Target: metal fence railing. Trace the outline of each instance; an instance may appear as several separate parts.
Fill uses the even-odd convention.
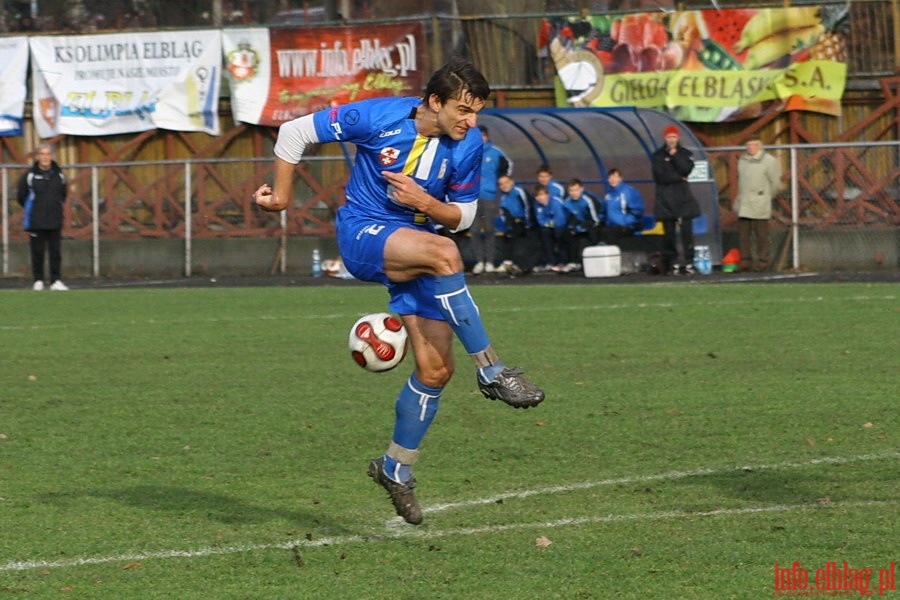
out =
[[[349,171],[345,157],[310,157],[297,166],[294,203],[278,216],[255,209],[249,197],[262,181],[271,181],[271,159],[225,159],[62,165],[70,182],[64,233],[66,239],[91,240],[93,275],[101,276],[100,241],[137,240],[181,240],[184,244],[185,275],[191,273],[191,242],[196,239],[243,238],[334,237],[334,213],[343,202],[343,190]],[[900,226],[900,142],[868,142],[769,146],[768,150],[781,160],[785,177],[784,188],[776,199],[773,226],[782,230],[783,268],[827,267],[832,255],[846,254],[854,244],[860,246],[858,262],[896,267]],[[27,238],[21,226],[22,211],[15,199],[17,180],[25,168],[8,164],[0,166],[2,210],[2,275],[10,274],[10,246]],[[737,163],[742,147],[706,148],[719,193],[722,230],[733,230],[736,222],[730,207],[737,185]]]
[[[68,196],[64,211],[64,238],[92,241],[92,274],[100,276],[100,241],[172,239],[185,240],[185,274],[191,273],[191,242],[196,239],[307,236],[329,237],[334,235],[334,213],[343,201],[343,189],[349,173],[344,157],[323,157],[309,156],[296,168],[295,201],[283,214],[273,214],[255,208],[250,198],[261,182],[272,180],[272,158],[217,159],[61,165],[68,179]],[[22,210],[16,200],[18,180],[25,168],[15,165],[0,165],[2,216],[2,274],[9,274],[10,243],[27,239],[22,226]]]

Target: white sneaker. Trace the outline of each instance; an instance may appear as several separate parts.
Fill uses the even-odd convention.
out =
[[[487,273],[492,273],[496,271],[494,264],[490,262],[486,262],[484,265],[484,272]]]
[[[67,291],[70,289],[60,280],[55,280],[50,287],[51,290],[56,291]]]
[[[44,290],[45,286],[43,281],[38,280],[33,283],[33,290],[36,291],[40,291]]]
[[[476,275],[481,273],[484,272],[485,268],[485,264],[483,262],[480,262],[476,263],[472,270],[472,273]]]
[[[561,270],[562,273],[570,273],[577,270],[578,269],[578,265],[574,262],[570,262],[563,266]]]

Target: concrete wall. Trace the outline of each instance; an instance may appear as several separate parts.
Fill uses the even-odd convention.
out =
[[[196,276],[262,276],[280,273],[279,252],[280,240],[276,238],[218,238],[192,241],[191,275]],[[100,276],[111,278],[146,277],[177,277],[185,275],[185,244],[183,240],[163,239],[141,239],[99,243]],[[314,248],[320,248],[323,259],[338,258],[337,244],[335,238],[288,238],[284,273],[295,275],[309,275],[311,270],[311,255]],[[90,241],[64,239],[62,249],[62,278],[89,277],[93,276],[92,245]],[[11,276],[30,277],[30,256],[27,242],[10,242],[9,270]]]
[[[845,231],[805,231],[801,230],[799,234],[800,262],[804,269],[821,270],[864,270],[878,268],[900,268],[900,230],[872,229],[860,229]]]
[[[801,269],[822,271],[895,269],[900,268],[900,230],[882,229],[862,229],[819,231],[811,231],[801,228],[799,234],[799,260]],[[781,258],[782,270],[790,270],[793,266],[793,250],[789,245],[785,247],[789,233],[787,229],[773,228],[771,232],[771,254],[773,265],[778,265]],[[723,232],[723,249],[738,248],[738,235],[736,231]]]
[[[868,270],[900,267],[900,230],[874,229],[860,229],[845,231],[800,231],[800,266],[806,270]],[[219,238],[192,241],[191,272],[193,276],[263,276],[280,273],[278,257],[280,240],[276,238]],[[111,278],[146,277],[179,277],[185,275],[185,245],[183,240],[163,239],[141,239],[100,243],[100,276]],[[286,275],[310,275],[312,248],[320,248],[323,260],[339,257],[335,238],[292,237],[287,240]],[[91,241],[63,240],[63,278],[69,278],[93,276]],[[9,276],[30,278],[30,260],[27,242],[10,242]],[[772,257],[775,262],[783,252],[786,231],[772,230]],[[722,235],[723,249],[737,247],[737,232],[726,231]],[[471,261],[467,239],[460,240],[464,260]],[[783,265],[786,270],[792,267],[792,249],[787,248]],[[501,244],[497,253],[498,260],[503,257]]]

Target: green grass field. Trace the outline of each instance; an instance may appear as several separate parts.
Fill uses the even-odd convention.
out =
[[[409,359],[393,372],[375,375],[356,367],[346,349],[346,331],[361,313],[384,310],[387,294],[378,286],[74,290],[68,293],[0,292],[0,598],[179,599],[345,598],[350,599],[769,598],[777,594],[774,564],[806,568],[812,590],[817,572],[831,562],[874,571],[867,583],[876,596],[900,550],[900,472],[897,285],[886,284],[683,284],[665,285],[472,286],[492,339],[507,363],[522,366],[548,393],[542,406],[520,412],[479,396],[470,362],[459,347],[457,375],[447,388],[416,470],[426,521],[418,528],[397,522],[387,496],[364,475],[368,461],[386,448],[392,427],[394,396],[412,368]]]

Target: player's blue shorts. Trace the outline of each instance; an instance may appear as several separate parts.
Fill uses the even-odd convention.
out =
[[[388,287],[390,294],[389,309],[400,315],[415,315],[437,320],[445,320],[439,309],[434,290],[434,277],[429,275],[422,276],[411,281],[399,283],[391,282],[383,270],[384,246],[389,236],[398,229],[407,227],[422,230],[428,229],[410,223],[388,222],[354,214],[342,206],[338,211],[336,219],[337,239],[344,266],[356,278],[365,281],[380,283]]]

